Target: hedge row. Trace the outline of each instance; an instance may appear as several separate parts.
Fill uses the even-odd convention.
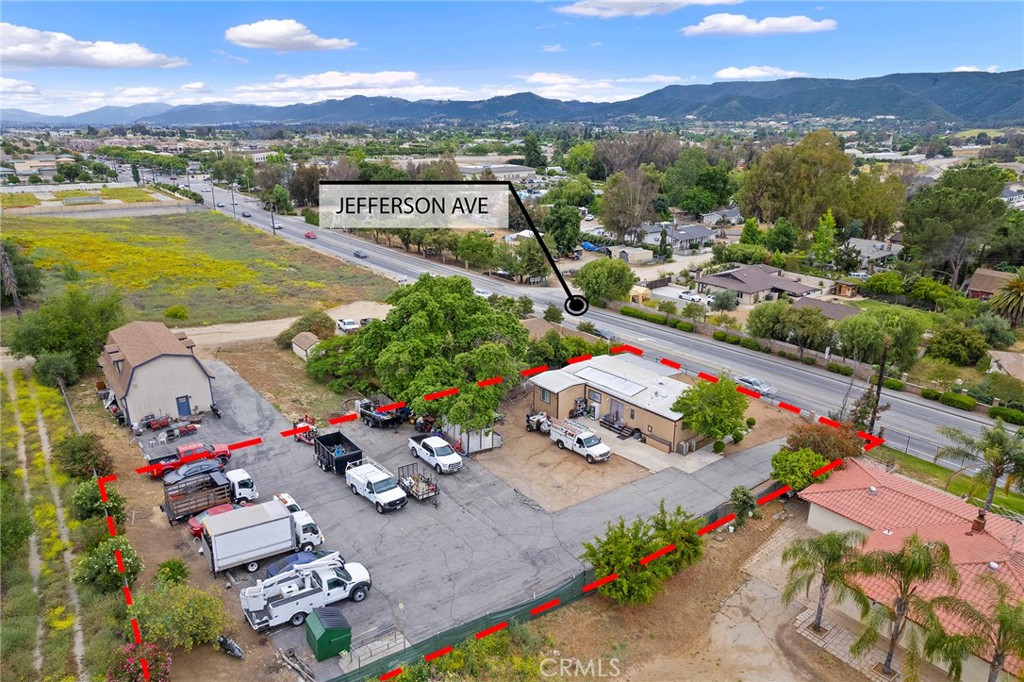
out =
[[[713,338],[718,341],[725,341],[728,335],[725,331],[714,331],[712,335]]]
[[[853,372],[853,368],[842,364],[829,362],[826,366],[826,370],[830,372],[840,374],[844,376],[852,376]]]
[[[926,399],[931,400],[938,400],[942,397],[942,392],[938,390],[927,388],[923,388],[921,392],[921,396]]]
[[[902,381],[892,378],[888,378],[883,381],[883,386],[891,390],[900,391],[904,390],[904,385]]]
[[[659,324],[666,324],[668,320],[668,315],[664,313],[657,313],[649,312],[630,307],[622,307],[619,312],[626,316],[641,319]]]
[[[978,402],[972,397],[952,392],[947,392],[942,394],[939,400],[942,404],[966,411],[973,411]]]
[[[997,406],[989,409],[988,413],[990,418],[1000,418],[1005,422],[1017,425],[1024,425],[1024,411],[1014,409],[1005,407]]]

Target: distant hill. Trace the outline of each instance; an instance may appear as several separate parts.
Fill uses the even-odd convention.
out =
[[[708,121],[737,121],[768,117],[867,117],[889,115],[912,121],[936,121],[984,126],[1024,124],[1024,70],[1004,73],[956,73],[898,74],[854,80],[799,78],[762,82],[722,82],[705,85],[672,85],[633,99],[611,103],[592,103],[549,99],[527,92],[475,101],[428,100],[410,101],[398,98],[354,96],[344,99],[275,107],[225,102],[180,106],[156,103],[122,107],[107,107],[70,116],[46,116],[18,109],[0,110],[0,119],[5,123],[65,125],[142,123],[163,126],[335,123],[404,123],[412,125],[430,122],[468,123],[593,121],[606,122],[652,117],[675,121],[691,117]]]

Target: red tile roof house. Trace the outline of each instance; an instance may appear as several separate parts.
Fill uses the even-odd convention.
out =
[[[987,609],[986,592],[982,591],[976,581],[979,576],[993,572],[1009,585],[1013,599],[1024,600],[1024,526],[990,512],[983,520],[983,531],[973,531],[972,526],[979,518],[979,509],[957,497],[899,475],[889,473],[877,464],[848,459],[846,468],[833,473],[827,481],[807,487],[798,495],[810,504],[807,526],[820,532],[858,530],[868,535],[863,551],[899,549],[905,539],[915,532],[925,541],[941,540],[950,547],[951,557],[960,575],[959,596],[972,602],[978,608]],[[989,661],[971,655],[964,663],[962,680],[988,680]],[[859,582],[873,601],[890,601],[893,595],[887,586],[876,579],[861,578]],[[1009,657],[1004,668],[1019,678],[1024,671],[1024,661]],[[859,620],[859,611],[851,599],[836,606],[840,612]],[[922,587],[921,596],[932,597],[948,591],[940,584],[931,584]],[[960,620],[940,610],[944,627],[949,631],[958,630]]]

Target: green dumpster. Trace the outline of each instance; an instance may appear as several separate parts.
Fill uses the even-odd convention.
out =
[[[313,609],[312,613],[306,620],[306,639],[317,661],[323,661],[339,654],[343,651],[349,650],[351,642],[351,627],[340,607],[319,607]]]

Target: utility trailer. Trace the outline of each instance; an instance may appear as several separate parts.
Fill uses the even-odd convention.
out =
[[[397,480],[400,487],[410,496],[420,501],[431,499],[435,507],[438,506],[440,490],[436,482],[428,475],[420,472],[417,463],[399,466]]]
[[[356,410],[364,424],[373,428],[381,427],[381,428],[397,426],[408,418],[405,413],[397,409],[389,410],[382,412],[377,409],[382,405],[379,401],[363,399],[356,402]]]
[[[339,475],[344,475],[348,464],[363,459],[362,449],[340,431],[328,433],[320,434],[313,439],[315,463],[325,472],[332,472]]]
[[[244,501],[255,501],[259,495],[251,478],[243,468],[224,472],[216,471],[205,475],[189,477],[172,484],[165,484],[164,489],[165,500],[161,507],[167,517],[170,525],[185,520],[205,510],[218,505]]]

